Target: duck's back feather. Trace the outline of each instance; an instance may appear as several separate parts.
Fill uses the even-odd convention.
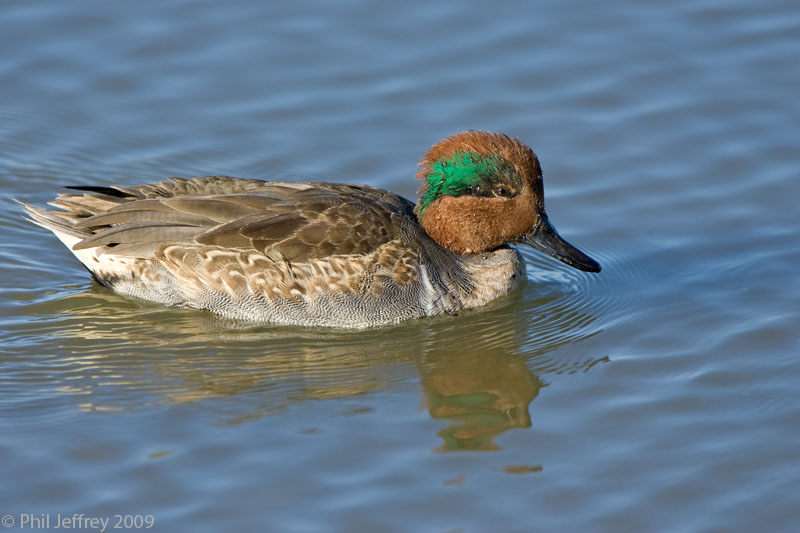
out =
[[[87,187],[85,194],[63,193],[51,204],[66,210],[61,212],[48,211],[52,220],[68,224],[84,238],[72,247],[75,251],[100,246],[123,246],[114,252],[123,253],[126,248],[152,252],[159,244],[200,244],[268,253],[281,256],[292,262],[304,262],[333,255],[358,255],[370,253],[382,245],[399,237],[397,218],[415,219],[412,204],[403,198],[372,187],[325,183],[297,183],[267,182],[224,177],[187,179],[173,178],[167,181],[128,188]]]

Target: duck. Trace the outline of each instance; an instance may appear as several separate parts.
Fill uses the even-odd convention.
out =
[[[21,202],[29,220],[53,232],[102,285],[124,295],[176,307],[206,310],[226,318],[266,324],[350,328],[367,328],[478,308],[519,289],[526,280],[525,262],[516,245],[527,245],[584,272],[601,272],[599,263],[562,238],[551,224],[545,210],[541,165],[534,151],[519,139],[498,133],[472,130],[451,135],[427,149],[415,177],[421,182],[417,204],[398,195],[372,186],[317,182],[287,182],[217,176],[172,179],[134,186],[71,186],[56,196],[49,210]]]

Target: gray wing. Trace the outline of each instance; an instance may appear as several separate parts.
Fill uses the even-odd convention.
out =
[[[40,211],[38,215],[69,226],[83,239],[73,246],[74,250],[103,246],[114,248],[114,252],[122,255],[151,256],[155,249],[165,243],[210,245],[233,249],[254,250],[272,255],[277,254],[293,263],[334,255],[368,253],[400,236],[409,219],[414,219],[413,204],[398,196],[372,187],[340,184],[267,182],[216,176],[190,179],[174,178],[162,182],[131,187],[75,187],[84,193],[63,193],[51,204],[65,211]]]

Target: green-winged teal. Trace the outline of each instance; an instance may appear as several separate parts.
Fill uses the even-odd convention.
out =
[[[368,186],[325,183],[268,182],[219,176],[165,181],[131,187],[71,187],[78,192],[62,193],[50,204],[61,210],[47,210],[24,204],[32,221],[54,232],[102,284],[121,293],[170,305],[210,310],[223,316],[267,323],[348,327],[367,327],[478,307],[515,290],[526,279],[523,258],[511,244],[527,244],[583,271],[600,272],[599,264],[561,238],[549,222],[544,207],[541,169],[535,153],[520,140],[481,131],[467,131],[450,136],[429,149],[420,163],[421,196],[416,206],[400,196]]]

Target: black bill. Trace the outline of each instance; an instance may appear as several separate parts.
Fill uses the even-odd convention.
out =
[[[519,243],[526,244],[547,254],[575,268],[589,272],[601,272],[601,267],[599,263],[570,244],[562,238],[548,220],[547,216],[542,214],[540,221],[532,231],[520,239]]]

